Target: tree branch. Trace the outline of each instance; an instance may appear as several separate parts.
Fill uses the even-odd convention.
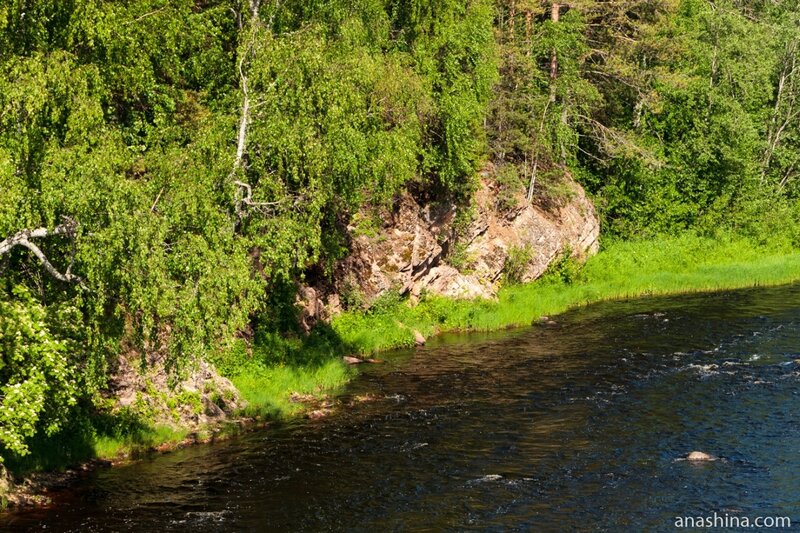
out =
[[[7,238],[0,243],[0,257],[17,246],[21,246],[28,249],[37,257],[49,274],[60,281],[71,283],[78,283],[83,286],[83,279],[71,273],[74,262],[74,246],[73,249],[70,264],[64,274],[58,271],[47,258],[40,248],[29,239],[35,238],[42,238],[57,235],[67,235],[73,238],[78,224],[72,218],[64,217],[64,223],[51,230],[47,228],[39,228],[32,230],[23,230]]]
[[[127,25],[135,23],[140,21],[146,18],[157,14],[165,10],[168,6],[162,6],[162,7],[143,14],[140,16],[130,21],[124,23],[123,25]]]
[[[244,206],[257,210],[266,211],[286,204],[291,201],[291,208],[297,208],[306,198],[302,195],[288,195],[276,201],[265,202],[261,202],[253,200],[253,195],[252,186],[247,183],[240,181],[233,182],[239,189],[236,202],[237,210],[243,219],[248,213],[241,207]]]

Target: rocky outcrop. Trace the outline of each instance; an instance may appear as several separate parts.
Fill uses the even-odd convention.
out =
[[[484,176],[475,195],[472,220],[465,229],[454,231],[457,209],[453,203],[421,204],[408,193],[399,197],[392,212],[387,215],[380,230],[368,235],[350,226],[350,255],[336,265],[333,284],[301,288],[298,299],[304,327],[311,327],[316,319],[324,319],[340,311],[345,295],[357,292],[361,303],[366,305],[389,290],[397,290],[414,298],[425,292],[460,298],[494,298],[500,285],[511,254],[525,257],[516,275],[519,281],[526,282],[540,277],[552,262],[566,252],[581,258],[596,251],[598,246],[599,222],[592,204],[581,187],[567,176],[560,199],[527,203],[521,189],[510,203],[517,206],[500,210],[497,190],[492,181]]]
[[[115,409],[130,409],[147,412],[153,423],[168,425],[195,430],[223,421],[231,414],[242,408],[245,404],[238,391],[229,380],[223,377],[207,361],[199,360],[176,373],[169,370],[162,350],[148,353],[146,363],[142,365],[142,355],[130,349],[122,354],[118,359],[109,381],[109,397],[115,399]]]

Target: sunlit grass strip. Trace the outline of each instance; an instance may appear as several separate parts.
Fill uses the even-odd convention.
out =
[[[146,453],[156,447],[169,443],[177,444],[183,441],[189,434],[189,430],[164,426],[157,426],[144,428],[128,434],[112,436],[105,435],[96,437],[93,443],[95,457],[110,460],[118,459],[121,454],[127,454]]]
[[[270,418],[283,418],[298,414],[304,410],[304,405],[290,402],[291,393],[309,395],[321,398],[326,394],[334,392],[345,385],[354,373],[338,359],[332,359],[320,365],[298,366],[252,366],[231,379],[248,404],[243,413],[248,416],[260,416]]]
[[[344,342],[365,353],[413,345],[413,330],[418,330],[426,336],[449,331],[484,331],[526,325],[543,316],[557,314],[573,308],[597,302],[648,295],[665,295],[784,284],[800,279],[800,252],[756,247],[749,240],[732,238],[716,239],[685,235],[678,237],[663,237],[656,240],[614,243],[589,260],[574,280],[567,282],[561,276],[553,275],[529,284],[506,287],[500,291],[497,301],[456,300],[437,297],[427,298],[416,307],[401,305],[381,314],[350,313],[339,316],[333,321],[333,328]]]

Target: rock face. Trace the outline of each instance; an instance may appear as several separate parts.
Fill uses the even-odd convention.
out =
[[[162,424],[194,429],[226,419],[232,413],[246,405],[237,390],[229,380],[223,377],[208,363],[202,360],[197,361],[179,373],[179,380],[175,380],[167,367],[163,349],[148,353],[146,363],[142,364],[141,354],[133,350],[126,350],[118,359],[109,381],[109,392],[118,409],[131,408],[139,409],[143,407],[154,416],[154,422]]]
[[[599,222],[593,206],[579,185],[567,176],[562,199],[528,203],[520,190],[511,203],[517,207],[499,210],[498,192],[489,179],[483,179],[475,196],[474,215],[468,227],[457,235],[455,230],[456,208],[454,204],[420,204],[408,193],[400,197],[376,234],[359,234],[356,228],[350,227],[350,255],[336,265],[332,284],[301,288],[298,302],[302,310],[302,321],[305,328],[340,311],[347,294],[357,291],[360,302],[366,305],[387,291],[396,290],[415,299],[423,292],[461,298],[494,298],[498,289],[510,254],[522,250],[525,260],[516,274],[520,282],[531,281],[541,276],[552,262],[567,251],[579,259],[595,252],[598,246]]]

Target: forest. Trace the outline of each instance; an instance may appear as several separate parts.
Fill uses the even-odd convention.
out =
[[[557,195],[564,176],[572,176],[588,191],[601,217],[603,243],[651,243],[664,236],[704,239],[737,239],[743,248],[797,251],[800,241],[800,5],[796,0],[576,0],[565,3],[519,0],[3,0],[0,9],[0,458],[10,464],[30,454],[37,442],[52,442],[67,434],[99,435],[110,423],[108,377],[121,350],[163,351],[173,373],[204,359],[231,376],[241,364],[241,333],[255,328],[264,338],[292,338],[297,327],[284,319],[299,283],[312,271],[326,273],[349,252],[345,229],[357,216],[375,216],[405,190],[431,204],[445,199],[469,206],[481,170],[489,168],[499,187],[525,191],[529,202],[539,194]]]

